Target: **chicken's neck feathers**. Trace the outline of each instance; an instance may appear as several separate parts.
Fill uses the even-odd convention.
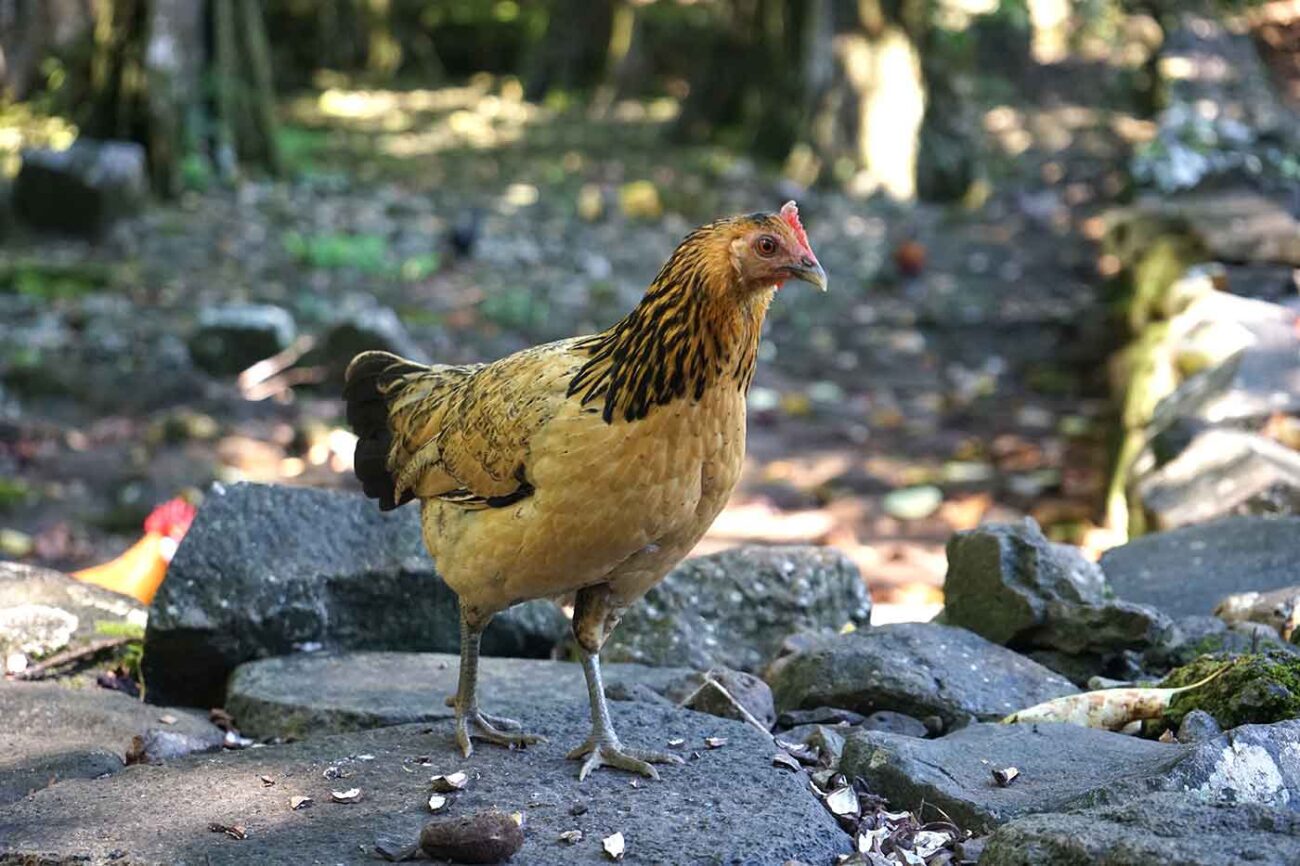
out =
[[[744,293],[738,286],[729,261],[688,239],[665,264],[636,308],[611,328],[583,341],[578,348],[590,357],[571,381],[567,394],[581,398],[582,405],[597,404],[607,424],[619,419],[631,422],[645,417],[651,409],[682,398],[699,402],[710,388],[724,387],[746,392],[752,380],[763,322],[775,289]]]

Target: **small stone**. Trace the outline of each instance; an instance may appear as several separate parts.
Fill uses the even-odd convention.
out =
[[[920,520],[932,516],[943,503],[943,493],[939,488],[932,485],[922,485],[893,491],[883,497],[882,506],[887,514],[899,520]]]
[[[466,863],[483,864],[503,863],[515,855],[525,842],[522,828],[510,815],[494,810],[490,810],[452,820],[433,820],[425,825],[420,836],[420,846],[430,858]]]
[[[1194,744],[1213,739],[1222,733],[1222,729],[1211,715],[1203,710],[1196,709],[1189,712],[1185,715],[1178,727],[1176,738],[1178,742],[1186,744]]]

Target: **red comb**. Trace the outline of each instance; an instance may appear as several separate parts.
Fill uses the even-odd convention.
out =
[[[157,506],[145,520],[144,527],[145,531],[171,537],[178,540],[186,533],[196,513],[195,507],[182,498],[178,497]]]
[[[792,200],[784,204],[779,213],[780,217],[787,223],[807,252],[812,253],[806,233],[800,221],[796,203]]]

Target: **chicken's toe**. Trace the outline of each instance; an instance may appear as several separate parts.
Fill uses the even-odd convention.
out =
[[[519,723],[513,720],[494,716],[475,710],[456,718],[456,740],[466,758],[470,757],[473,751],[472,739],[477,739],[512,748],[522,748],[545,741],[544,737],[523,732]]]
[[[652,765],[656,763],[684,763],[683,759],[676,755],[645,750],[625,748],[619,744],[589,740],[566,755],[571,760],[584,759],[579,772],[579,781],[585,780],[592,771],[601,767],[610,767],[636,773],[656,780],[660,779],[659,773]]]

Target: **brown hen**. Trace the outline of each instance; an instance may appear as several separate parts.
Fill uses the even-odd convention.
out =
[[[424,366],[381,351],[360,354],[349,365],[344,393],[349,423],[359,437],[354,466],[365,492],[387,511],[415,498],[421,502],[423,537],[443,576],[460,598],[462,636],[459,687],[454,699],[457,743],[468,758],[472,737],[515,747],[538,741],[510,720],[490,716],[478,708],[476,684],[480,633],[495,614],[524,600],[575,595],[573,630],[582,658],[591,703],[592,735],[568,757],[583,760],[580,779],[599,766],[612,766],[659,778],[652,764],[678,761],[674,756],[624,747],[610,725],[597,654],[623,613],[692,549],[725,504],[741,470],[745,446],[745,397],[754,369],[764,316],[775,290],[792,277],[825,289],[825,277],[790,201],[776,214],[755,214],[721,220],[695,230],[675,249],[634,311],[602,333],[545,344],[484,365]]]

